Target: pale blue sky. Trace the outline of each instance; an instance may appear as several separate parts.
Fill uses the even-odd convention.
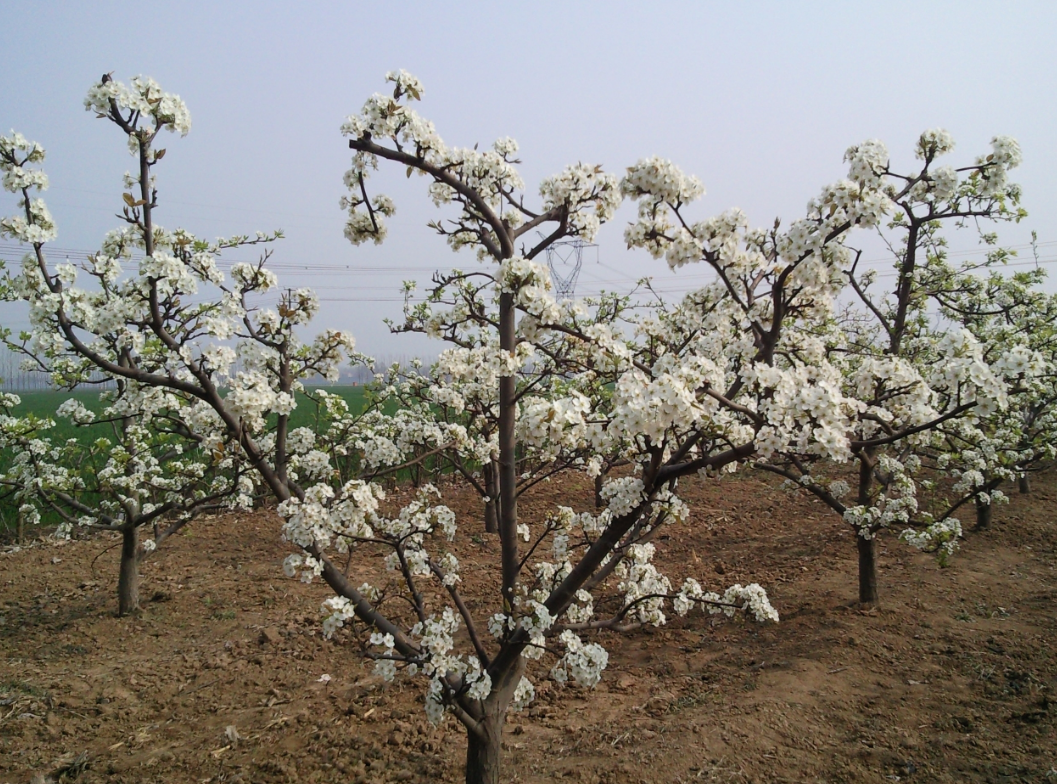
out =
[[[887,141],[895,163],[911,164],[914,139],[924,128],[946,127],[959,143],[951,164],[968,163],[998,133],[1021,141],[1025,164],[1016,172],[1031,218],[1003,235],[1019,245],[1034,227],[1043,243],[1057,239],[1057,151],[1054,144],[1057,5],[1048,2],[526,3],[234,3],[230,2],[64,3],[6,1],[1,29],[0,129],[16,129],[46,145],[52,188],[46,195],[61,232],[56,247],[91,251],[117,222],[122,174],[132,162],[116,129],[82,110],[84,92],[105,71],[122,80],[144,73],[186,100],[194,121],[190,136],[165,141],[170,154],[159,168],[160,223],[209,237],[281,227],[287,232],[274,257],[283,284],[316,286],[326,300],[319,324],[353,330],[363,350],[374,353],[435,353],[437,347],[388,336],[380,319],[399,316],[398,288],[402,278],[428,279],[427,269],[475,264],[470,255],[455,256],[423,226],[437,215],[419,178],[405,181],[402,170],[382,171],[374,186],[395,198],[398,210],[385,245],[353,248],[342,237],[341,177],[350,155],[338,125],[383,85],[384,72],[403,67],[421,78],[427,90],[420,108],[450,145],[468,146],[508,135],[519,141],[530,198],[541,178],[581,159],[618,172],[642,156],[663,155],[704,180],[708,195],[697,208],[700,218],[737,205],[758,225],[796,218],[823,184],[842,176],[844,148],[870,137]],[[635,276],[655,274],[661,287],[687,289],[704,270],[686,269],[674,275],[644,254],[624,251],[621,234],[631,212],[627,207],[599,238],[598,258],[585,261],[579,291],[626,287]],[[0,318],[8,326],[20,327],[21,315],[7,307]],[[313,275],[290,273],[294,264],[313,265]],[[14,207],[5,194],[0,205],[6,214]],[[1057,244],[1041,248],[1057,259]]]

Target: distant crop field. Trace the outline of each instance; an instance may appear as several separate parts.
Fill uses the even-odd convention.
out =
[[[12,412],[22,416],[33,414],[41,418],[51,418],[55,423],[55,427],[45,432],[54,442],[60,443],[70,438],[81,438],[87,431],[83,428],[78,428],[63,418],[55,416],[56,409],[67,399],[77,398],[86,408],[98,413],[102,407],[99,402],[99,390],[89,390],[62,391],[57,390],[13,391],[21,400],[21,404]],[[92,428],[93,433],[92,437],[99,437],[99,427]],[[1,466],[4,459],[0,458]]]
[[[71,438],[87,442],[103,437],[113,438],[110,425],[102,423],[85,427],[75,426],[64,418],[55,416],[56,409],[67,399],[76,398],[87,408],[97,413],[104,408],[99,399],[101,389],[79,389],[74,391],[56,390],[38,390],[14,391],[22,400],[12,413],[19,415],[33,414],[41,418],[51,418],[56,426],[41,433],[55,444],[61,444]],[[307,390],[310,394],[321,389],[330,394],[339,395],[347,402],[352,413],[359,413],[366,403],[366,388],[360,385],[312,387]],[[304,394],[297,394],[297,406],[290,418],[290,427],[312,427],[316,416],[316,405]],[[11,527],[17,518],[17,505],[12,505],[10,498],[0,498],[0,538],[4,533],[4,529]],[[9,464],[11,457],[6,450],[0,450],[0,472],[4,471]],[[59,520],[45,513],[44,524],[57,524]]]
[[[101,435],[99,427],[78,428],[72,425],[62,418],[54,416],[56,410],[66,399],[75,398],[92,411],[99,412],[102,408],[99,399],[100,392],[96,390],[32,390],[28,391],[14,391],[21,399],[21,404],[13,413],[24,415],[32,413],[41,418],[52,418],[57,425],[47,433],[55,440],[81,437],[88,432],[93,439]],[[328,393],[341,396],[349,405],[351,413],[359,412],[364,405],[367,390],[364,386],[309,387],[309,393],[322,389]],[[291,416],[291,427],[297,427],[310,425],[315,416],[315,406],[304,393],[297,393],[298,406]]]
[[[338,395],[344,399],[349,406],[350,412],[355,414],[363,409],[366,397],[366,389],[363,385],[355,386],[336,386],[308,387],[309,394],[321,389],[331,395]],[[316,412],[315,405],[304,394],[298,393],[297,398],[297,407],[291,415],[290,420],[291,427],[309,426],[314,420]]]

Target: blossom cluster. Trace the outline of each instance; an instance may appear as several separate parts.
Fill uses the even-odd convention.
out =
[[[152,135],[163,129],[186,136],[191,127],[191,117],[185,104],[178,95],[164,92],[154,80],[148,77],[136,76],[128,86],[107,76],[93,85],[84,99],[85,109],[104,117],[116,112],[153,120],[154,125],[140,128],[145,134]]]

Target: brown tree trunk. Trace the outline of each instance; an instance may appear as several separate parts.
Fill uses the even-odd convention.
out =
[[[859,575],[859,602],[863,605],[877,605],[878,595],[876,561],[876,532],[870,532],[872,537],[868,539],[857,532],[856,538],[858,553]],[[861,506],[871,506],[870,492],[873,481],[873,450],[868,448],[858,455],[859,463],[858,502]]]
[[[1027,473],[1019,474],[1018,481],[1018,491],[1022,494],[1030,494],[1030,479]]]
[[[595,509],[601,509],[603,506],[602,489],[604,481],[604,474],[599,472],[599,475],[594,478],[595,504]]]
[[[976,529],[981,530],[989,528],[992,520],[993,508],[993,503],[985,503],[977,495],[974,499],[976,510]]]
[[[878,601],[877,574],[876,565],[876,538],[867,539],[858,534],[857,539],[859,574],[859,602],[863,605],[876,605]]]
[[[477,726],[476,731],[468,731],[468,740],[465,775],[466,784],[499,784],[500,778],[501,746],[504,715],[499,714],[485,717]]]
[[[498,495],[497,468],[495,463],[490,461],[484,467],[485,488],[488,496],[485,507],[485,533],[498,533],[499,529],[498,518]]]
[[[483,716],[472,726],[467,728],[468,741],[465,776],[466,784],[498,784],[500,780],[500,767],[502,748],[502,731],[516,686],[521,681],[525,668],[525,658],[519,656],[495,674],[491,695],[480,704]]]
[[[492,534],[498,533],[499,529],[498,524],[498,520],[497,505],[495,500],[490,498],[485,505],[485,532]]]
[[[118,590],[119,608],[118,615],[123,616],[139,610],[138,540],[138,529],[134,527],[122,529],[122,544]]]
[[[516,409],[516,380],[514,374],[499,376],[499,419],[498,423],[499,459],[498,475],[499,489],[499,534],[501,546],[502,590],[503,601],[507,607],[515,607],[515,590],[519,568],[517,533],[517,447],[515,413]],[[513,292],[501,292],[499,299],[499,329],[500,349],[508,355],[513,355],[517,347],[515,302]]]

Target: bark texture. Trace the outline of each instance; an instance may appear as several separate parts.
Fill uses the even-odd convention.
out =
[[[131,527],[122,530],[122,544],[118,590],[119,608],[118,613],[120,617],[139,610],[138,537],[138,528]]]
[[[493,462],[489,462],[484,466],[485,487],[488,497],[485,507],[485,533],[498,533],[499,529],[498,500],[499,495],[498,486],[497,465]]]
[[[876,561],[876,538],[866,539],[861,536],[857,536],[859,575],[859,603],[865,605],[876,605],[878,601],[878,591]]]
[[[477,726],[476,731],[468,731],[468,740],[466,764],[466,784],[500,784],[501,749],[503,719],[502,715],[491,715],[484,718]]]
[[[975,499],[976,517],[976,529],[986,529],[990,527],[992,521],[993,509],[993,503],[986,503],[977,498]]]

